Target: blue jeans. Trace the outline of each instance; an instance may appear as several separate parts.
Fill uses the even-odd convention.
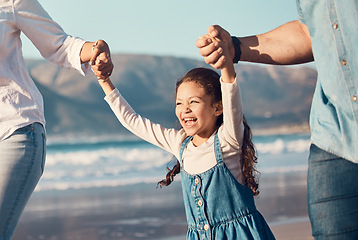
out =
[[[11,239],[14,230],[26,204],[37,184],[43,172],[45,159],[45,147],[46,141],[44,129],[42,125],[38,123],[34,123],[17,130],[8,138],[0,142],[0,240],[7,240]]]
[[[308,177],[308,209],[314,238],[317,240],[325,239],[326,240],[349,240],[358,239],[358,165],[352,162],[336,156],[320,149],[316,146],[312,144],[310,150]]]

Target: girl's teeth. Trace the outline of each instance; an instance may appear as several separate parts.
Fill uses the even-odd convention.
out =
[[[185,118],[184,121],[186,125],[190,126],[194,125],[195,121],[196,123],[196,118]]]

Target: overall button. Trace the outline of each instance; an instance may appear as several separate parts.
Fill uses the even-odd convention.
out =
[[[347,61],[343,59],[341,62],[342,65],[345,66],[347,65]]]
[[[194,181],[197,186],[199,183],[199,179],[197,178],[195,178],[195,181]]]
[[[210,225],[206,224],[204,226],[204,230],[207,231],[208,231],[210,227],[208,226]]]
[[[356,102],[357,100],[357,96],[353,96],[352,99],[352,101]]]
[[[336,23],[333,24],[333,29],[337,30],[336,29],[338,28],[338,24]]]
[[[200,200],[197,202],[200,207],[203,205],[203,202]]]

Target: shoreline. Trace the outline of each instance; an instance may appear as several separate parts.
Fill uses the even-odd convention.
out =
[[[252,131],[253,136],[265,136],[280,135],[299,134],[310,134],[310,129],[309,124],[304,123],[304,124],[287,125],[277,126],[279,127],[263,128],[253,128]]]
[[[311,225],[308,217],[303,217],[305,218],[299,218],[292,221],[285,222],[281,222],[281,223],[276,225],[274,224],[271,225],[271,229],[277,240],[314,240],[314,239],[311,234],[312,234],[311,229]]]
[[[171,186],[156,190],[156,185],[152,183],[137,184],[124,186],[57,191],[55,190],[35,192],[31,198],[16,229],[13,240],[78,240],[82,239],[91,240],[112,240],[116,239],[127,240],[173,240],[184,239],[187,229],[186,219],[182,197],[180,181],[175,181]],[[257,207],[270,226],[277,239],[311,239],[311,231],[307,215],[306,190],[306,175],[303,171],[298,173],[272,174],[262,174],[260,184],[261,194],[255,199]]]

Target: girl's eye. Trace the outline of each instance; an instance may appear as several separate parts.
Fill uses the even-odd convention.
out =
[[[190,104],[197,103],[199,102],[195,100],[193,100],[189,102],[192,103]]]
[[[181,105],[181,103],[179,102],[177,102],[176,105],[177,106]]]

